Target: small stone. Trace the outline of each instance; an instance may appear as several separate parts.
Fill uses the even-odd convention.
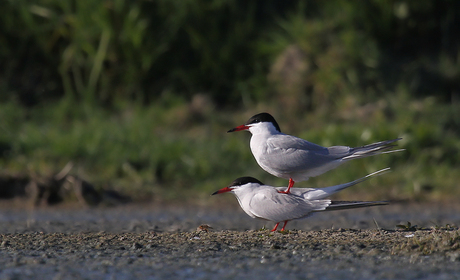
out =
[[[204,231],[202,232],[207,232],[212,229],[213,229],[212,227],[207,224],[203,224],[197,227],[197,232]]]
[[[140,244],[136,242],[132,245],[131,249],[140,249],[144,247]]]

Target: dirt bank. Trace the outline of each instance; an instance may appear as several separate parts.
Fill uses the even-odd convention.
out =
[[[265,231],[238,231],[157,233],[153,232],[115,234],[103,233],[80,233],[76,234],[50,233],[6,234],[0,235],[0,279],[29,279],[33,278],[54,279],[108,278],[113,279],[163,279],[167,277],[194,279],[231,279],[238,277],[259,279],[292,277],[325,279],[337,277],[359,279],[457,279],[460,272],[460,232],[455,230],[438,229],[407,232],[380,230],[342,230],[298,231],[291,231],[287,234]]]
[[[0,208],[0,279],[163,279],[167,278],[192,279],[232,279],[236,278],[269,279],[302,278],[327,279],[333,278],[370,279],[457,279],[460,274],[460,233],[457,226],[460,220],[456,206],[427,204],[400,204],[388,206],[317,214],[306,220],[288,224],[289,232],[283,233],[257,230],[264,226],[271,228],[273,223],[251,219],[238,208],[195,206],[157,206],[135,205],[111,208],[55,208],[23,209],[3,204]],[[209,232],[196,230],[200,224],[210,224],[213,228]],[[396,230],[398,224],[405,225],[408,231]]]

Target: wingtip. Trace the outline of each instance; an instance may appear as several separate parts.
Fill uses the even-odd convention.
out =
[[[371,201],[370,203],[369,201],[369,206],[376,206],[383,205],[387,205],[391,204],[391,201]]]
[[[348,209],[361,208],[377,206],[381,206],[390,204],[390,202],[388,201],[332,201],[330,205],[326,208],[326,211],[339,210],[344,210]]]

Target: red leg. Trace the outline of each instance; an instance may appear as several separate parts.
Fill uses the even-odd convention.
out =
[[[283,226],[281,230],[282,231],[284,231],[287,223],[289,221],[285,221]]]
[[[278,193],[289,194],[290,192],[290,190],[293,186],[295,182],[292,180],[292,178],[289,179],[289,184],[287,190],[285,191],[278,191]]]
[[[271,231],[274,232],[272,231],[276,231],[277,227],[278,229],[279,221]]]

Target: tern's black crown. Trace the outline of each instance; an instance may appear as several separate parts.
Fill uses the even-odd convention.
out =
[[[255,123],[264,122],[271,122],[280,133],[281,131],[281,130],[278,124],[274,118],[273,116],[272,116],[268,113],[263,112],[253,116],[246,122],[246,125]]]
[[[252,177],[239,177],[232,182],[230,186],[239,186],[244,185],[250,183],[257,183],[261,185],[265,185],[262,182]]]

